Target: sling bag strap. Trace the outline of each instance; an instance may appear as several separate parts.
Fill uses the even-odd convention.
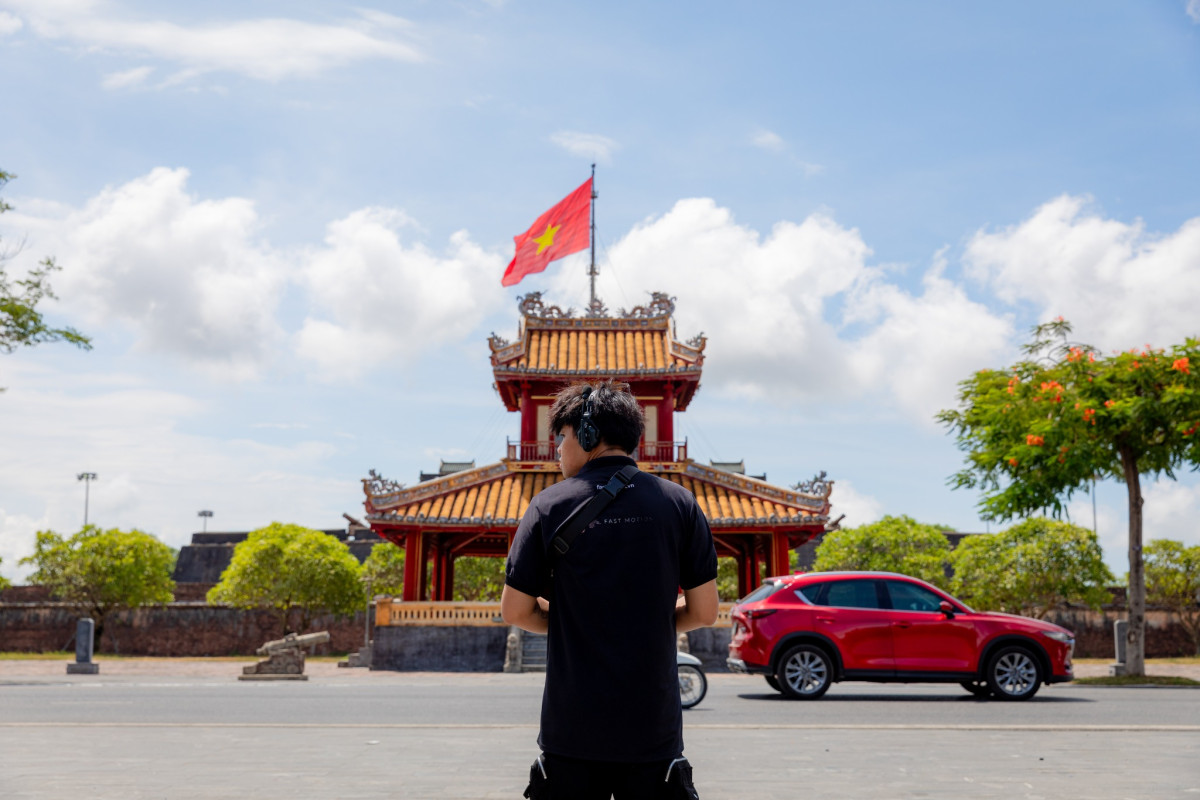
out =
[[[575,540],[632,481],[639,471],[635,465],[626,465],[619,470],[594,496],[575,510],[558,528],[552,541],[550,556],[552,562],[566,553]]]

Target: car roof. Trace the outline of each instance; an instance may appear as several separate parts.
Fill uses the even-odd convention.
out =
[[[806,582],[813,579],[835,578],[839,579],[854,578],[877,578],[882,577],[897,578],[924,583],[921,579],[900,573],[883,571],[868,571],[864,570],[854,571],[821,571],[798,573],[765,578],[763,582],[776,582],[788,580],[802,580]]]

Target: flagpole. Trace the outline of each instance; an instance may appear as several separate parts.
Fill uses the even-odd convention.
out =
[[[590,302],[589,309],[594,310],[596,306],[596,290],[595,283],[597,274],[595,253],[596,249],[595,216],[595,199],[599,196],[596,192],[594,183],[595,169],[596,163],[592,163],[592,181],[590,212],[590,227],[591,255],[589,272],[590,282]]]

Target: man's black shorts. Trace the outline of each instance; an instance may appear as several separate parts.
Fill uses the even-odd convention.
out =
[[[544,783],[538,780],[539,765],[534,763],[531,787],[540,782],[540,794],[526,794],[538,800],[610,800],[699,800],[692,784],[691,765],[684,759],[636,763],[595,761],[570,758],[547,753],[542,755],[541,766],[545,773]]]

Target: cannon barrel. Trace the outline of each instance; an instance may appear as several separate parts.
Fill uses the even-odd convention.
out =
[[[269,655],[286,650],[306,648],[329,642],[331,637],[328,631],[319,632],[301,635],[289,634],[282,639],[268,641],[257,650],[258,655]]]

